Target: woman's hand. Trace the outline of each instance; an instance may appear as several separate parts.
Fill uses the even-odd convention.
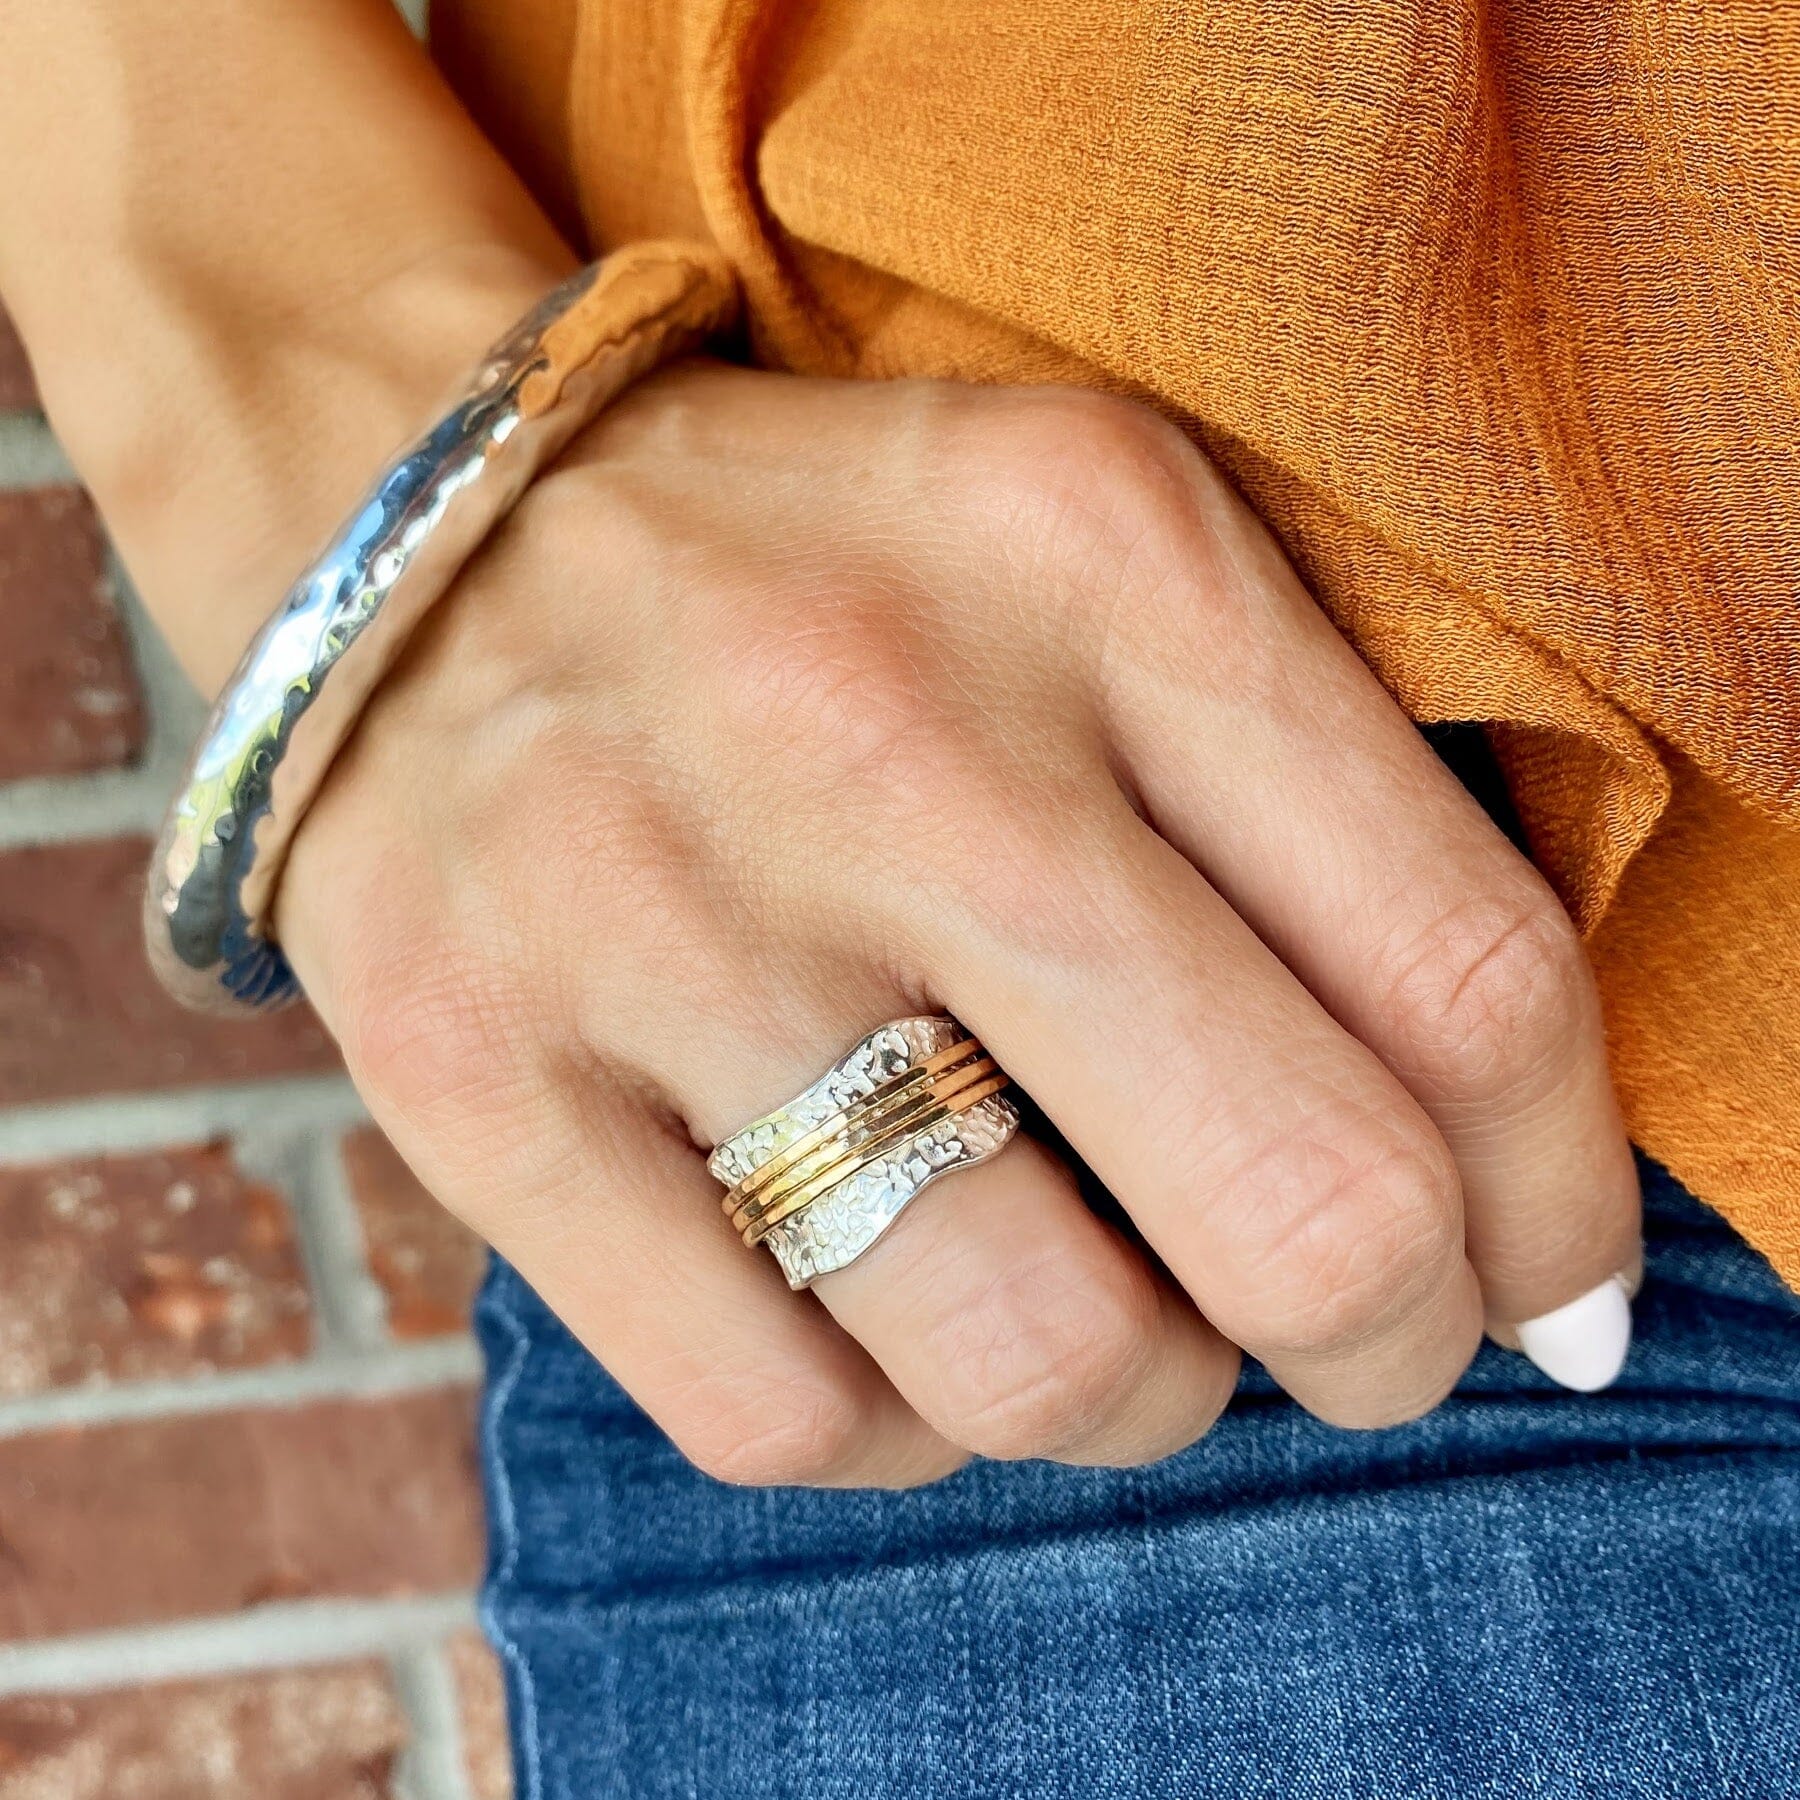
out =
[[[1583,955],[1565,915],[1309,600],[1265,533],[1179,434],[1142,408],[1082,392],[816,382],[690,363],[644,383],[601,420],[480,554],[376,700],[299,839],[282,891],[281,936],[377,1117],[435,1193],[506,1254],[701,1469],[744,1482],[907,1483],[943,1474],[970,1452],[1116,1464],[1158,1458],[1204,1433],[1230,1396],[1241,1345],[1320,1417],[1362,1427],[1412,1418],[1450,1390],[1482,1334],[1544,1316],[1636,1265],[1637,1195]],[[798,1296],[731,1232],[700,1150],[795,1092],[882,1020],[936,1009],[956,1013],[1037,1101],[1122,1203],[1164,1268],[1090,1213],[1055,1155],[1030,1141],[924,1194],[865,1258]]]

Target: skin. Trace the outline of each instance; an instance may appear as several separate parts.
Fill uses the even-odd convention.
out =
[[[1086,392],[818,382],[691,361],[646,380],[599,420],[475,557],[375,698],[298,839],[279,900],[278,931],[374,1114],[436,1194],[505,1253],[699,1467],[728,1481],[899,1485],[937,1478],[970,1454],[1134,1464],[1194,1442],[1219,1415],[1246,1350],[1320,1418],[1360,1428],[1413,1418],[1449,1392],[1481,1339],[1565,1304],[1637,1260],[1638,1196],[1582,948],[1553,895],[1456,783],[1304,591],[1271,539],[1185,437],[1144,407]],[[177,246],[120,229],[138,161],[82,147],[73,41],[141,30],[91,7],[5,3],[0,26],[29,41],[53,96],[35,127],[69,143],[58,217],[99,259],[60,273],[38,200],[0,200],[0,278],[25,328],[54,414],[164,627],[202,680],[214,685],[308,550],[447,380],[566,267],[566,254],[383,16],[348,0],[297,20],[207,0],[206,44],[247,85],[278,51],[302,93],[232,122],[231,173],[211,195],[186,156],[206,94],[157,112],[163,199],[189,199]],[[799,1297],[724,1222],[703,1149],[797,1090],[878,1021],[943,1008],[974,1029],[1122,1203],[1154,1259],[1088,1212],[1065,1165],[1034,1141],[929,1190],[866,1258]],[[297,327],[287,243],[270,241],[223,302],[201,276],[279,185],[302,222],[337,189],[292,161],[337,107],[407,190],[385,237],[338,217],[332,265],[367,275]],[[175,480],[118,406],[177,377],[201,427]],[[182,92],[167,19],[124,59]],[[116,378],[104,405],[78,347],[105,333]]]

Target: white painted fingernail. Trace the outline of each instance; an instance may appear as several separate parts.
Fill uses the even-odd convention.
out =
[[[1539,1318],[1520,1324],[1516,1329],[1521,1349],[1542,1371],[1563,1386],[1581,1392],[1596,1392],[1609,1386],[1621,1371],[1630,1345],[1632,1329],[1630,1304],[1623,1280],[1613,1277],[1579,1298]]]

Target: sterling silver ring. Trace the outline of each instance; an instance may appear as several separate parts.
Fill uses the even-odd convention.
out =
[[[866,1036],[803,1093],[720,1143],[709,1156],[708,1169],[727,1189],[722,1205],[748,1244],[766,1245],[796,1291],[856,1260],[879,1240],[921,1190],[942,1175],[978,1164],[1002,1150],[1016,1132],[1020,1113],[1001,1093],[1009,1079],[956,1019],[941,1015],[895,1020]]]

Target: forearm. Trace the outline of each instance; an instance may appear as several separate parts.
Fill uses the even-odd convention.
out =
[[[32,76],[11,86],[0,130],[0,289],[28,345],[53,424],[96,497],[151,610],[201,685],[215,688],[298,567],[444,390],[570,264],[569,252],[452,98],[384,0],[313,0],[295,7],[231,0],[0,0],[0,55]]]

